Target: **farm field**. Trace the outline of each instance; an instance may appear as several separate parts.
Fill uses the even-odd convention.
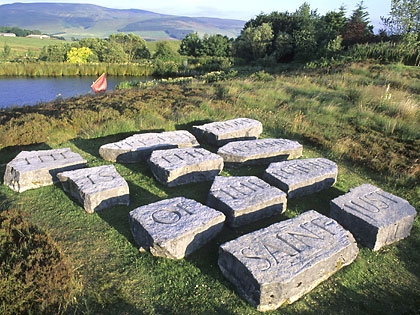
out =
[[[27,54],[31,54],[37,56],[38,56],[44,46],[53,45],[58,44],[63,42],[61,40],[53,39],[24,38],[22,37],[0,37],[0,51],[3,52],[6,45],[10,47],[11,52],[11,56],[19,57]]]
[[[139,252],[129,229],[128,214],[134,208],[167,198],[183,196],[205,204],[211,183],[193,184],[168,189],[156,181],[146,163],[126,164],[114,163],[118,171],[129,182],[131,206],[117,206],[90,215],[58,185],[16,193],[4,185],[0,187],[0,216],[2,242],[6,242],[6,224],[20,213],[24,221],[34,225],[19,231],[33,231],[24,239],[29,245],[35,232],[48,235],[48,242],[58,251],[61,263],[52,273],[43,271],[18,290],[13,284],[19,283],[19,274],[0,278],[0,313],[11,314],[21,311],[90,314],[260,314],[238,295],[233,285],[223,277],[217,265],[218,245],[236,237],[313,209],[325,215],[329,215],[329,201],[364,183],[370,183],[406,200],[419,211],[420,205],[420,68],[397,64],[381,65],[367,63],[350,65],[329,73],[303,70],[273,75],[263,71],[225,81],[205,83],[201,80],[193,80],[186,83],[141,87],[9,110],[0,110],[0,177],[4,175],[6,164],[21,151],[69,147],[87,160],[89,167],[110,164],[100,158],[98,151],[101,145],[123,139],[136,133],[177,130],[191,130],[194,125],[240,117],[247,117],[261,121],[264,129],[262,138],[284,138],[298,141],[304,146],[303,157],[324,157],[335,161],[339,167],[338,181],[332,188],[315,194],[289,201],[284,214],[236,229],[224,228],[217,238],[185,259],[173,260],[154,257],[149,252]],[[296,302],[266,314],[416,314],[420,312],[420,220],[417,215],[410,237],[375,252],[359,245],[360,252],[354,263],[341,270]],[[262,175],[265,167],[224,168],[221,175]],[[35,271],[44,265],[36,261],[49,261],[36,250],[27,270]],[[43,296],[50,296],[47,302],[39,303]],[[214,152],[216,147],[204,145]],[[19,303],[9,303],[18,298]]]

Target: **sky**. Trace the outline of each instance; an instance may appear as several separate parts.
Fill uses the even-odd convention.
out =
[[[236,19],[247,21],[261,13],[270,13],[274,11],[283,12],[294,12],[305,2],[310,4],[311,9],[316,10],[322,15],[329,11],[337,11],[341,5],[345,6],[348,17],[356,7],[360,0],[341,0],[336,1],[316,0],[303,0],[299,1],[293,0],[284,1],[280,0],[154,0],[150,1],[114,0],[90,0],[86,1],[74,0],[47,0],[29,1],[25,0],[9,1],[0,0],[0,5],[18,2],[26,3],[41,2],[74,3],[87,3],[94,4],[110,8],[125,9],[140,9],[165,14],[189,16],[214,17]],[[372,25],[378,26],[381,16],[387,16],[390,10],[390,4],[391,0],[386,1],[382,0],[364,0],[363,4],[367,9]]]

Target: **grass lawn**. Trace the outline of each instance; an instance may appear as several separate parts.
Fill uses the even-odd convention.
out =
[[[134,208],[167,198],[183,196],[205,203],[211,183],[194,184],[173,188],[164,187],[156,181],[146,163],[124,164],[115,163],[117,170],[129,182],[131,205],[111,208],[89,215],[57,185],[17,194],[5,186],[0,186],[0,210],[17,209],[28,215],[31,222],[47,233],[61,251],[74,276],[74,294],[59,311],[65,313],[90,314],[260,314],[237,294],[233,285],[223,277],[217,265],[218,245],[239,236],[312,209],[328,216],[330,200],[363,183],[370,183],[407,200],[418,210],[420,206],[420,105],[419,69],[399,66],[353,65],[343,71],[331,74],[315,73],[290,73],[273,76],[267,74],[210,84],[195,81],[181,85],[168,85],[118,91],[96,96],[88,96],[27,108],[0,111],[0,177],[4,174],[6,164],[22,150],[28,150],[69,147],[87,159],[89,167],[110,163],[101,159],[98,152],[100,145],[124,139],[133,133],[182,129],[191,130],[192,125],[246,116],[261,121],[264,127],[263,137],[286,138],[299,141],[304,147],[303,157],[326,157],[339,164],[338,182],[330,189],[295,200],[289,200],[284,214],[237,229],[224,228],[217,238],[187,258],[177,261],[154,257],[149,252],[139,252],[129,229],[128,214]],[[359,255],[353,264],[341,270],[296,302],[267,314],[418,314],[420,310],[420,221],[417,216],[410,237],[375,252],[361,246]],[[238,169],[224,169],[222,175],[262,175],[264,167],[247,167]],[[9,300],[0,294],[0,309],[7,313]]]

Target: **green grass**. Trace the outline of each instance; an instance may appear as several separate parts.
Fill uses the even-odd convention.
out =
[[[56,39],[43,39],[20,37],[0,37],[0,54],[2,57],[4,50],[4,46],[6,45],[10,47],[11,51],[11,56],[15,57],[19,57],[24,56],[27,54],[32,54],[38,56],[44,46],[53,45],[57,45],[63,42]]]
[[[264,127],[263,137],[282,137],[300,141],[304,146],[304,157],[328,157],[339,164],[338,180],[334,187],[313,195],[289,201],[284,214],[234,230],[226,228],[210,243],[187,258],[177,261],[154,257],[150,253],[138,251],[129,229],[128,214],[134,208],[167,198],[183,196],[205,203],[211,183],[195,184],[170,189],[157,183],[146,163],[127,165],[115,164],[119,173],[129,182],[131,203],[129,207],[119,206],[88,215],[80,205],[66,195],[59,185],[31,190],[18,195],[5,186],[0,187],[1,209],[16,209],[28,214],[32,222],[46,231],[62,251],[78,282],[67,312],[82,314],[258,314],[257,310],[239,297],[234,288],[222,275],[217,265],[218,246],[224,242],[254,230],[312,209],[328,215],[330,200],[363,183],[370,183],[409,201],[416,209],[420,209],[420,176],[419,157],[420,139],[419,94],[411,90],[409,81],[420,73],[420,69],[389,66],[374,75],[372,66],[356,65],[343,72],[331,74],[303,73],[286,73],[267,80],[259,74],[254,77],[207,84],[197,81],[179,85],[166,85],[120,91],[32,107],[0,112],[0,177],[4,174],[5,165],[21,150],[29,150],[68,147],[88,160],[88,166],[109,164],[100,158],[98,152],[100,145],[122,139],[134,133],[181,129],[191,130],[192,125],[238,117],[248,117],[260,120]],[[375,253],[360,246],[360,254],[353,264],[343,269],[296,302],[269,314],[417,314],[420,308],[420,221],[417,217],[410,237]],[[262,175],[264,167],[223,170],[223,175]],[[386,90],[389,79],[399,77],[403,84]]]

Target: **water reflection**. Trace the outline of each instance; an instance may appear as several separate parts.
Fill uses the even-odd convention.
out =
[[[96,77],[70,77],[48,78],[30,78],[22,77],[16,78],[4,77],[0,77],[0,108],[4,108],[16,106],[33,105],[54,100],[58,98],[66,98],[88,94],[94,94],[90,86],[96,79]],[[134,80],[139,78],[123,77],[107,77],[108,87],[108,91],[113,90],[118,83],[125,81]]]

